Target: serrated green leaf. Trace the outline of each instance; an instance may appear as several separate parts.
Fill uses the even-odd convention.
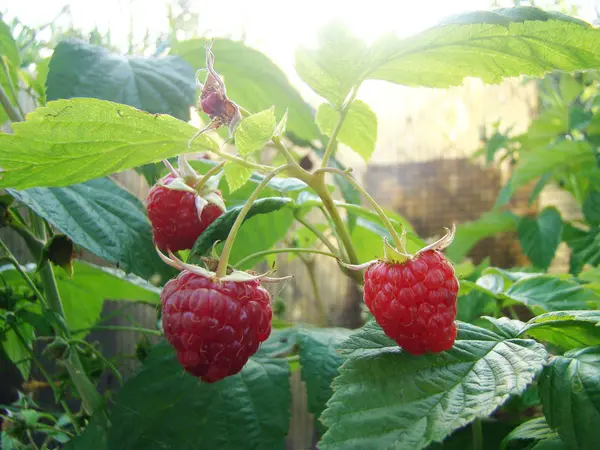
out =
[[[499,335],[507,339],[517,338],[522,331],[526,325],[522,321],[505,317],[496,318],[492,317],[482,317],[492,326],[492,330]]]
[[[375,149],[375,145],[377,140],[377,117],[367,104],[359,100],[355,100],[350,107],[337,137],[340,142],[348,146],[368,162]],[[315,120],[322,133],[330,137],[339,119],[339,112],[334,109],[330,104],[323,103],[318,108]]]
[[[595,226],[598,226],[600,223],[600,191],[591,191],[586,198],[583,204],[582,210],[586,221]]]
[[[18,71],[20,64],[20,58],[18,49],[15,41],[12,36],[11,31],[7,24],[0,18],[0,84],[8,96],[9,100],[15,108],[17,104],[17,100],[13,94],[13,91],[18,92]],[[8,115],[0,105],[0,126],[9,119]]]
[[[371,321],[342,345],[342,350],[349,358],[340,369],[340,375],[333,383],[334,393],[321,418],[329,429],[318,446],[324,450],[337,449],[421,449],[431,442],[441,441],[454,430],[460,428],[478,417],[486,417],[511,396],[522,393],[545,364],[547,354],[543,346],[531,340],[506,339],[488,330],[460,322],[455,346],[446,352],[415,357],[404,352]]]
[[[312,109],[302,98],[298,92],[289,82],[284,72],[269,59],[266,55],[239,42],[225,39],[211,39],[213,51],[215,55],[215,69],[223,77],[227,87],[227,95],[235,102],[250,111],[255,112],[260,111],[275,105],[280,120],[285,109],[289,109],[289,117],[287,123],[287,130],[302,139],[309,141],[318,137],[318,131],[313,119]],[[195,69],[205,68],[205,39],[193,39],[175,43],[170,53],[182,56]]]
[[[307,387],[308,404],[309,410],[318,419],[325,408],[326,403],[332,394],[331,382],[338,374],[338,369],[345,359],[336,352],[340,345],[350,335],[350,330],[342,328],[326,328],[320,329],[304,328],[298,334],[298,341],[302,378]],[[324,431],[321,421],[316,425]]]
[[[162,450],[166,448],[179,449],[220,449],[224,450],[253,449],[284,449],[290,414],[289,366],[286,360],[251,358],[241,373],[211,384],[199,383],[197,379],[183,372],[172,349],[163,343],[152,349],[138,373],[127,381],[120,391],[111,415],[112,426],[108,433],[108,448]]]
[[[235,145],[240,155],[244,157],[264,148],[264,147],[271,139],[275,131],[276,121],[273,107],[272,107],[243,119],[237,127],[235,131]]]
[[[193,263],[199,263],[201,257],[207,255],[217,241],[224,241],[228,235],[243,206],[243,204],[230,209],[224,213],[217,219],[203,232],[194,245],[188,258],[188,262]],[[256,200],[251,207],[244,219],[244,223],[239,231],[242,232],[245,222],[256,215],[267,214],[275,212],[285,208],[289,208],[293,205],[293,201],[287,198],[276,197],[272,198],[264,198]],[[246,246],[250,242],[245,242]],[[265,232],[270,231],[266,228]]]
[[[150,113],[168,114],[184,121],[190,120],[190,107],[195,104],[196,95],[195,70],[184,60],[177,56],[148,57],[128,56],[113,53],[102,47],[77,40],[71,39],[59,43],[54,50],[49,66],[47,81],[47,97],[48,101],[78,97],[88,97],[111,101],[132,106]]]
[[[504,190],[496,202],[496,207],[502,206],[506,204],[517,189],[531,181],[549,172],[563,170],[568,170],[578,167],[584,167],[590,164],[595,164],[594,152],[589,142],[585,141],[562,140],[548,148],[544,147],[523,152],[521,157],[513,172],[512,176]]]
[[[521,332],[540,341],[547,342],[564,349],[569,349],[600,345],[600,311],[595,310],[587,311],[574,310],[572,311],[558,311],[543,314],[535,317],[528,322]]]
[[[252,175],[253,171],[251,169],[236,163],[229,161],[224,165],[224,170],[225,176],[230,192],[233,192],[239,189],[246,184]]]
[[[83,433],[77,436],[71,440],[64,446],[64,450],[108,450],[107,443],[107,432],[101,425],[101,419],[99,418],[100,414],[93,416]]]
[[[600,296],[593,291],[586,288],[577,282],[569,280],[565,280],[548,275],[538,275],[522,279],[514,283],[505,293],[506,298],[523,304],[535,310],[548,311],[555,311],[575,309],[596,309],[600,304]]]
[[[410,86],[445,87],[461,84],[465,77],[477,77],[488,83],[498,83],[505,77],[523,75],[540,76],[553,70],[576,71],[600,66],[600,57],[595,50],[600,44],[600,31],[580,21],[575,21],[568,16],[549,13],[534,7],[518,7],[490,12],[467,13],[453,17],[432,28],[405,39],[399,39],[394,36],[387,36],[374,43],[370,50],[371,54],[370,72],[366,75],[366,79],[379,79]]]
[[[564,228],[563,239],[571,249],[570,268],[570,273],[577,274],[581,271],[586,264],[596,267],[600,262],[600,227],[593,227],[586,231],[575,227],[567,223]]]
[[[547,207],[541,212],[537,218],[531,217],[524,217],[520,219],[517,228],[520,243],[524,253],[537,268],[547,270],[553,259],[561,239],[563,224],[561,216],[558,210],[553,207]]]
[[[182,153],[216,149],[218,144],[204,134],[194,140],[190,150],[187,143],[197,130],[191,125],[167,115],[153,115],[128,106],[95,99],[78,98],[51,102],[27,115],[26,121],[13,124],[14,135],[0,133],[0,166],[4,169],[0,186],[20,189],[44,186],[64,186],[104,176],[140,165],[165,159]]]
[[[545,440],[551,438],[555,438],[559,435],[549,427],[544,417],[538,417],[522,423],[518,426],[507,435],[503,441],[500,450],[505,450],[511,441],[518,440]]]
[[[118,270],[100,267],[87,263],[75,261],[74,266],[74,277],[70,278],[64,271],[57,271],[56,275],[58,287],[60,292],[67,324],[71,330],[87,329],[94,326],[100,317],[105,300],[124,300],[144,302],[155,304],[160,304],[160,290],[141,279],[134,276],[129,276]],[[78,337],[84,336],[88,331],[80,332]]]
[[[10,189],[9,193],[34,211],[75,242],[101,258],[118,265],[124,270],[148,279],[156,275],[161,276],[164,283],[174,272],[162,262],[156,253],[152,239],[151,227],[142,204],[136,197],[118,186],[115,182],[107,178],[102,178],[62,188],[36,188],[20,191]]]
[[[445,252],[448,258],[456,262],[460,262],[479,241],[489,236],[504,232],[515,231],[517,223],[517,218],[512,212],[494,212],[484,213],[478,220],[461,224],[458,224],[454,240]]]
[[[539,380],[540,395],[542,400],[543,411],[550,427],[557,430],[559,435],[564,442],[574,448],[585,450],[595,449],[600,439],[600,386],[600,347],[596,346],[568,352],[561,356],[557,356],[545,367]]]
[[[295,51],[295,67],[298,74],[314,91],[337,107],[343,103],[350,91],[360,80],[368,59],[367,46],[349,30],[346,26],[339,22],[334,22],[319,31],[318,40],[318,48],[314,49],[299,48]]]

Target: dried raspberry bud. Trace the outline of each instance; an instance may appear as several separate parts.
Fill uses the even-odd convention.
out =
[[[201,92],[199,104],[199,109],[208,115],[211,120],[210,124],[195,134],[189,142],[188,147],[195,138],[206,131],[224,126],[228,126],[230,136],[233,136],[233,131],[242,118],[239,107],[227,97],[225,84],[214,68],[214,55],[211,50],[211,43],[207,41],[206,48],[206,69],[208,72],[204,84],[201,84]]]

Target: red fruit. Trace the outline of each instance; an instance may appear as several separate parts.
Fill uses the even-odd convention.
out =
[[[405,262],[398,264],[379,261],[372,265],[366,270],[364,278],[364,301],[385,333],[394,340],[407,352],[417,355],[427,352],[439,352],[447,350],[453,346],[456,336],[456,327],[454,321],[456,314],[456,302],[459,285],[452,266],[441,253],[435,250],[428,250]]]
[[[161,294],[162,308],[162,322],[165,335],[168,341],[176,349],[178,360],[186,371],[208,383],[214,382],[239,372],[251,356],[257,351],[259,344],[269,337],[271,330],[272,313],[269,294],[260,284],[258,280],[239,282],[219,281],[184,270],[177,277],[166,284]]]
[[[150,190],[147,201],[148,215],[151,223],[155,243],[163,252],[168,249],[173,252],[185,249],[191,249],[199,236],[209,225],[223,213],[220,207],[212,203],[205,205],[199,218],[198,216],[195,201],[195,195],[191,192],[169,189],[156,183]],[[161,180],[162,184],[168,185],[175,177],[171,173]]]
[[[214,91],[210,91],[201,96],[200,103],[201,108],[203,112],[212,117],[219,116],[222,114],[224,100],[218,92]]]

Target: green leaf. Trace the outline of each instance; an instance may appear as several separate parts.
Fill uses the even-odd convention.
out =
[[[479,241],[487,237],[500,233],[514,231],[517,224],[517,218],[512,212],[493,212],[483,214],[478,220],[461,224],[457,226],[456,234],[452,243],[446,250],[446,254],[448,258],[456,262],[461,261]]]
[[[331,382],[338,374],[338,369],[345,359],[336,352],[340,345],[350,335],[350,330],[342,328],[334,328],[314,329],[301,329],[298,335],[299,350],[302,378],[307,385],[308,403],[309,411],[318,419],[325,408],[326,403],[332,394]],[[316,425],[324,431],[321,421]]]
[[[30,353],[18,337],[13,329],[6,329],[5,334],[4,341],[0,341],[9,359],[14,363],[15,363],[22,376],[24,381],[28,381],[31,367]],[[24,339],[28,345],[32,345],[35,338],[34,328],[29,323],[22,323],[17,326],[20,334]]]
[[[243,119],[235,130],[235,145],[240,155],[244,157],[264,148],[264,147],[271,139],[275,131],[276,121],[274,111],[274,107],[272,107]]]
[[[591,191],[586,198],[583,204],[582,210],[585,218],[587,222],[594,226],[600,225],[600,191]]]
[[[58,288],[61,295],[66,321],[70,329],[74,330],[87,329],[94,326],[100,317],[102,311],[104,300],[126,300],[144,302],[155,304],[160,304],[160,290],[146,282],[136,277],[127,275],[121,271],[113,269],[99,267],[91,264],[76,261],[74,265],[74,277],[70,278],[64,271],[57,271],[56,275]],[[77,337],[81,337],[88,332],[83,332]]]
[[[8,190],[11,195],[22,202],[79,245],[105,260],[118,265],[127,272],[132,272],[148,280],[157,274],[163,276],[163,281],[174,272],[160,260],[156,253],[152,239],[151,226],[146,216],[144,207],[138,199],[108,178],[102,178],[63,188],[35,188],[22,191]]]
[[[539,380],[540,395],[544,414],[551,428],[556,429],[562,440],[571,447],[586,450],[596,449],[600,438],[600,378],[600,347],[596,346],[568,352],[561,356],[557,356],[545,367]]]
[[[582,168],[595,163],[594,152],[589,142],[585,141],[562,140],[548,148],[544,147],[523,152],[521,158],[515,168],[512,176],[505,190],[496,202],[496,207],[502,206],[506,204],[517,189],[534,179],[540,177],[549,172],[554,171],[570,170],[578,167]]]
[[[17,100],[13,94],[13,90],[18,91],[18,70],[20,66],[20,55],[15,41],[12,36],[10,27],[0,18],[0,85],[6,93],[12,105],[16,108]],[[4,124],[9,117],[0,104],[0,125]]]
[[[362,157],[367,163],[375,149],[375,145],[377,140],[377,117],[367,104],[359,100],[355,100],[350,107],[337,137],[340,142],[348,146]],[[334,109],[330,104],[324,103],[320,105],[315,118],[317,124],[322,133],[328,136],[331,136],[339,119],[339,112]]]
[[[335,22],[320,30],[318,38],[318,48],[314,49],[299,48],[295,54],[295,67],[298,74],[315,92],[330,102],[334,106],[339,107],[345,100],[353,86],[359,83],[368,58],[366,45],[345,26],[339,22]]]
[[[541,76],[554,70],[572,71],[583,70],[600,66],[600,57],[595,49],[600,45],[600,31],[580,21],[555,13],[549,13],[533,7],[520,7],[490,12],[474,12],[455,16],[434,27],[405,39],[399,39],[394,36],[386,36],[374,43],[370,50],[371,54],[370,71],[365,78],[385,80],[409,86],[446,87],[461,84],[465,77],[479,77],[486,83],[497,83],[506,77],[524,75]]]
[[[296,89],[291,85],[283,71],[261,52],[251,48],[240,42],[224,39],[212,39],[212,50],[215,55],[215,69],[223,77],[227,87],[227,94],[232,100],[250,111],[261,111],[274,105],[279,113],[277,118],[281,120],[283,111],[289,110],[289,115],[286,126],[288,131],[305,140],[311,140],[318,137],[317,127],[314,123],[312,109],[302,98]],[[170,53],[182,56],[191,66],[197,69],[205,68],[205,39],[194,39],[175,43]]]
[[[101,425],[101,419],[99,418],[100,414],[98,416],[94,415],[84,431],[81,435],[77,436],[71,440],[64,446],[64,450],[107,450],[107,434],[105,429]]]
[[[564,349],[569,349],[600,345],[600,311],[595,310],[587,311],[574,310],[572,311],[561,311],[546,313],[533,318],[529,321],[521,332],[540,341],[547,342]]]
[[[252,169],[246,167],[231,161],[225,163],[224,169],[225,177],[227,181],[229,187],[229,191],[233,192],[239,189],[246,184],[251,177],[253,172]]]
[[[76,40],[67,40],[59,43],[54,50],[49,66],[47,81],[47,100],[54,100],[78,97],[90,97],[128,105],[152,113],[168,114],[185,121],[190,120],[190,107],[194,105],[196,97],[195,71],[187,62],[178,56],[155,57],[123,56],[109,51],[103,47]]]
[[[194,245],[188,258],[188,262],[193,263],[199,263],[201,257],[209,253],[216,242],[226,240],[229,233],[243,206],[243,204],[230,209],[224,213],[217,219],[203,232]],[[240,233],[244,228],[245,222],[257,215],[273,213],[284,208],[289,208],[293,204],[292,200],[285,198],[275,197],[273,198],[264,198],[256,200],[251,207],[244,219],[244,223],[240,229]],[[247,245],[251,242],[239,240],[243,245]],[[265,232],[270,231],[266,228]]]
[[[108,434],[108,448],[158,450],[167,448],[182,449],[284,449],[284,441],[288,430],[290,401],[289,366],[286,360],[251,358],[241,373],[211,384],[199,383],[197,379],[183,372],[173,352],[166,344],[162,343],[153,349],[136,375],[129,379],[120,391],[111,415],[112,426]]]
[[[544,417],[538,417],[522,423],[510,432],[503,441],[500,450],[505,450],[511,441],[518,440],[535,440],[539,441],[551,438],[555,438],[559,435],[549,427]]]
[[[402,350],[371,321],[342,345],[342,350],[349,358],[340,369],[340,375],[333,383],[334,393],[321,418],[329,429],[318,447],[324,450],[338,449],[421,449],[431,442],[441,441],[453,431],[480,417],[486,417],[513,395],[523,392],[543,366],[547,357],[544,347],[532,340],[506,339],[488,330],[460,322],[455,346],[446,352],[415,357]]]
[[[587,231],[576,228],[566,223],[563,235],[563,239],[571,249],[570,269],[570,273],[578,274],[587,263],[594,267],[600,264],[600,227],[595,227]]]
[[[51,102],[27,115],[27,121],[13,124],[14,134],[0,134],[0,166],[4,169],[0,187],[24,188],[46,186],[64,186],[111,174],[140,165],[159,161],[182,153],[216,149],[218,145],[206,135],[202,135],[193,141],[191,149],[187,149],[187,143],[197,130],[191,125],[167,115],[153,115],[128,106],[95,99],[78,98]]]
[[[511,300],[521,303],[535,310],[548,311],[554,311],[574,309],[596,309],[600,304],[600,297],[592,291],[574,281],[560,279],[553,276],[545,275],[538,275],[516,281],[505,293],[506,297]]]
[[[547,270],[553,259],[561,239],[563,224],[561,216],[558,210],[553,207],[547,207],[541,212],[537,218],[529,217],[520,218],[517,228],[520,244],[525,254],[536,267]]]

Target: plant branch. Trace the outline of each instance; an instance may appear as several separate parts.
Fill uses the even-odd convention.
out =
[[[333,130],[323,156],[321,167],[324,168],[328,167],[329,160],[332,156],[334,152],[337,137],[343,125],[345,119],[349,110],[355,99],[359,88],[360,84],[359,82],[352,90],[349,97],[342,107],[339,114],[338,120]]]
[[[472,424],[473,449],[474,450],[484,450],[483,441],[483,436],[481,419],[476,419]]]
[[[12,122],[19,122],[23,120],[23,118],[19,112],[12,104],[4,88],[0,84],[0,103],[6,112]]]
[[[14,84],[7,64],[5,60],[1,58],[3,66],[3,67],[11,92],[13,96],[16,100],[16,106],[21,117],[22,118],[24,118],[25,114],[18,101],[18,95],[14,87]]]
[[[288,170],[294,166],[288,165],[284,165],[275,169],[265,176],[265,177],[250,196],[239,213],[231,229],[223,247],[216,272],[217,279],[225,276],[227,271],[229,257],[231,252],[236,235],[238,231],[253,203],[258,197],[258,196],[271,179],[284,170]]]
[[[337,174],[346,178],[348,182],[364,196],[374,209],[383,222],[383,224],[390,234],[397,249],[406,254],[405,245],[393,225],[381,207],[377,203],[358,183],[354,178],[350,176],[348,172],[335,168],[323,168],[317,170],[314,174],[321,173],[325,173],[325,172]]]
[[[315,272],[315,263],[313,259],[301,257],[300,259],[302,260],[306,268],[313,291],[315,304],[316,306],[319,319],[318,321],[318,325],[323,326],[327,326],[327,316],[323,300],[320,294],[320,290],[318,284]]]
[[[104,403],[102,398],[86,374],[76,351],[72,351],[64,362],[66,368],[70,376],[72,381],[80,395],[84,407],[89,414],[102,410]],[[48,305],[49,309],[64,320],[65,316],[53,269],[51,264],[46,264],[40,271],[40,277]],[[46,235],[46,230],[44,220],[35,214],[31,214],[33,228],[40,239],[45,241]],[[67,341],[70,340],[70,333],[58,326],[54,326],[56,335],[64,337]]]
[[[318,254],[338,259],[338,256],[332,253],[327,252],[323,251],[305,248],[295,248],[278,248],[261,251],[245,257],[236,263],[236,267],[242,266],[249,261],[260,257],[265,256],[272,254],[287,253],[299,253]]]
[[[222,157],[222,158],[233,162],[243,166],[263,173],[267,173],[272,171],[276,168],[270,166],[262,165],[253,163],[242,158],[241,157],[222,152],[219,150],[209,150],[218,156]]]
[[[294,217],[297,221],[311,231],[330,251],[335,254],[339,255],[338,249],[329,241],[325,235],[312,224],[299,215],[295,213]]]
[[[42,302],[46,303],[45,297],[42,295],[35,284],[21,266],[18,262],[5,244],[1,239],[0,241],[0,246],[7,255],[8,256],[0,257],[0,261],[5,261],[13,265],[29,286],[33,291],[37,298]]]

